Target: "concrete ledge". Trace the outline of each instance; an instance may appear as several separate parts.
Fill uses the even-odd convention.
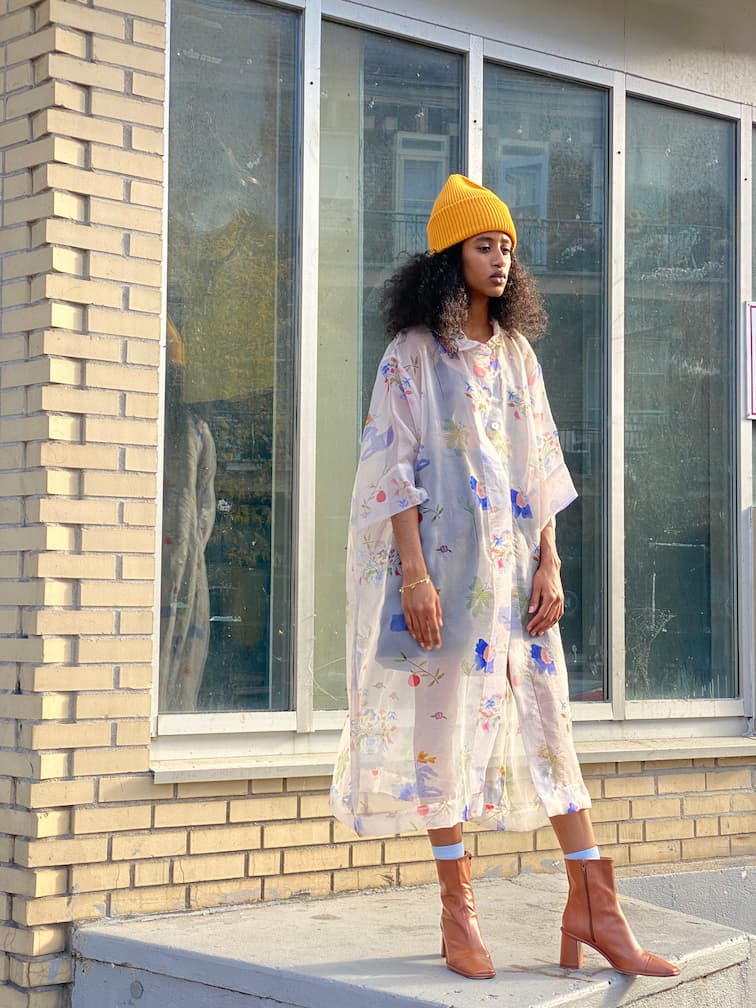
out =
[[[74,939],[77,960],[72,1008],[101,1008],[106,1005],[146,1003],[191,1008],[350,1008],[360,1004],[381,1008],[479,1008],[483,1003],[501,1008],[614,1008],[645,1005],[680,1008],[737,1008],[755,1003],[751,965],[755,945],[748,934],[633,900],[623,900],[627,917],[643,945],[681,965],[682,976],[665,980],[626,977],[612,971],[600,955],[586,948],[586,969],[566,971],[558,967],[560,918],[566,891],[564,876],[523,875],[517,878],[481,880],[476,885],[479,913],[498,973],[491,981],[468,981],[447,970],[439,954],[439,901],[436,886],[394,890],[215,911],[100,923],[79,928]]]
[[[151,767],[156,784],[224,780],[266,779],[281,777],[332,776],[336,753],[305,754],[281,755],[268,757],[228,758],[193,758],[170,760],[153,760]],[[576,741],[576,747],[581,764],[634,761],[652,761],[689,758],[756,757],[756,736],[682,739],[626,739],[594,741]]]

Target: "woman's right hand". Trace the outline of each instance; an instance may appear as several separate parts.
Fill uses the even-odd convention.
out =
[[[441,629],[443,625],[442,612],[439,595],[433,584],[429,581],[403,591],[401,595],[403,613],[409,633],[420,646],[428,650],[442,647]]]

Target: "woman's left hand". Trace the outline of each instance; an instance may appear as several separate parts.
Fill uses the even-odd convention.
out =
[[[559,565],[542,559],[534,575],[528,612],[533,615],[525,627],[532,636],[539,636],[552,627],[560,620],[564,612],[564,595],[560,574]]]

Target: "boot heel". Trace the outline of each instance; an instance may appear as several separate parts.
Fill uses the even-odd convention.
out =
[[[560,957],[560,967],[568,969],[579,969],[583,967],[584,957],[582,944],[576,939],[562,931]]]
[[[444,938],[442,934],[441,950],[441,954],[444,959],[446,959],[446,946]]]

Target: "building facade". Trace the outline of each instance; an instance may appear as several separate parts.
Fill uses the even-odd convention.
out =
[[[355,839],[329,817],[327,791],[344,710],[344,551],[349,498],[362,419],[383,345],[379,290],[405,253],[423,249],[426,214],[446,175],[461,170],[500,192],[518,224],[518,254],[536,276],[550,315],[550,333],[537,348],[579,500],[558,521],[567,604],[563,625],[578,748],[595,805],[598,840],[620,865],[669,864],[756,854],[752,435],[748,411],[745,303],[756,298],[756,25],[740,2],[579,2],[362,4],[341,0],[0,0],[3,95],[0,392],[0,1008],[62,1006],[71,976],[70,927],[78,921],[430,881],[433,869],[425,836]],[[477,872],[552,871],[559,859],[552,834],[470,832]]]

